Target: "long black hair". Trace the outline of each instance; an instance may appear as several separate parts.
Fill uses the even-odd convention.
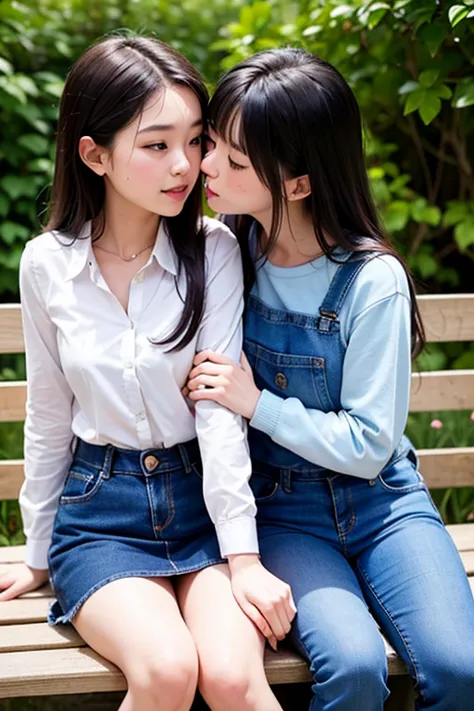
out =
[[[138,116],[151,95],[169,86],[178,85],[190,88],[198,98],[205,122],[207,117],[208,92],[200,75],[184,56],[163,42],[152,38],[125,36],[114,36],[101,41],[88,49],[74,65],[67,78],[60,103],[55,168],[49,221],[45,229],[66,233],[76,238],[88,220],[95,220],[93,239],[98,239],[104,231],[103,209],[105,197],[104,179],[89,169],[80,158],[78,150],[80,137],[90,135],[99,146],[112,148],[116,134]],[[193,338],[199,326],[204,306],[205,278],[204,274],[205,232],[202,221],[202,186],[199,178],[180,213],[173,217],[161,217],[178,258],[179,274],[184,270],[188,286],[182,314],[176,329],[161,343],[170,344],[181,338],[174,349],[184,348]]]
[[[236,65],[222,77],[208,107],[210,121],[217,134],[247,155],[259,178],[273,195],[272,223],[264,244],[259,244],[263,255],[268,255],[274,246],[281,226],[285,203],[284,180],[308,175],[312,193],[303,201],[311,217],[316,238],[325,254],[334,261],[334,244],[328,244],[327,234],[336,245],[352,252],[376,252],[393,255],[402,263],[407,273],[412,305],[412,351],[415,356],[424,345],[424,331],[415,296],[415,287],[407,268],[383,232],[372,197],[364,159],[361,116],[354,94],[340,73],[333,66],[303,49],[287,48],[260,52]],[[243,256],[247,294],[254,277],[254,268],[248,245],[249,216],[240,216],[236,228]]]

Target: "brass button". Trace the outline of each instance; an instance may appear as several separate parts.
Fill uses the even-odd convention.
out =
[[[377,480],[378,479],[371,479],[368,481],[369,485],[370,486],[374,486],[376,484]]]
[[[282,389],[286,389],[286,388],[288,384],[287,377],[282,373],[280,372],[275,375],[274,381],[277,386]]]
[[[150,472],[154,471],[159,464],[159,460],[153,455],[147,455],[144,459],[144,465],[148,472]]]

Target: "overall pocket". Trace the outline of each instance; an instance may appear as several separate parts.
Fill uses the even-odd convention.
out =
[[[334,406],[330,396],[327,381],[325,359],[321,357],[280,353],[256,344],[251,341],[245,341],[245,351],[253,371],[257,387],[268,390],[278,395],[298,398],[305,407],[317,409],[327,412],[334,410]]]

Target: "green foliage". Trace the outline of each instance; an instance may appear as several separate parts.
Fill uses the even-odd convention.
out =
[[[472,151],[474,136],[474,111],[467,110],[474,104],[474,0],[458,3],[429,0],[396,0],[391,2],[323,0],[300,0],[292,3],[260,0],[241,10],[239,21],[224,27],[212,48],[227,55],[220,64],[224,70],[259,50],[290,44],[305,47],[336,65],[355,90],[367,128],[367,156],[374,194],[386,227],[417,277],[433,292],[452,288],[468,291],[472,289],[472,266],[465,261],[474,259],[474,221],[473,216],[474,182]]]

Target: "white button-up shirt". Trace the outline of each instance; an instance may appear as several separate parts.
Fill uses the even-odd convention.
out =
[[[20,284],[27,367],[27,410],[25,426],[25,480],[19,497],[27,540],[26,562],[33,568],[47,568],[47,558],[58,501],[72,459],[71,445],[74,435],[91,444],[110,444],[127,449],[167,448],[198,437],[203,463],[203,485],[205,502],[216,529],[222,555],[258,552],[255,518],[255,502],[248,483],[251,470],[244,420],[229,410],[210,401],[197,402],[194,416],[181,393],[196,352],[209,348],[239,360],[242,344],[243,281],[239,247],[231,231],[215,219],[205,218],[207,231],[205,311],[197,334],[189,345],[177,352],[166,352],[171,347],[152,344],[173,332],[183,310],[182,296],[186,293],[185,274],[180,275],[177,288],[178,259],[164,228],[160,226],[150,259],[131,281],[128,315],[108,287],[99,270],[91,244],[89,222],[73,244],[65,235],[43,234],[26,244],[20,267]]]

